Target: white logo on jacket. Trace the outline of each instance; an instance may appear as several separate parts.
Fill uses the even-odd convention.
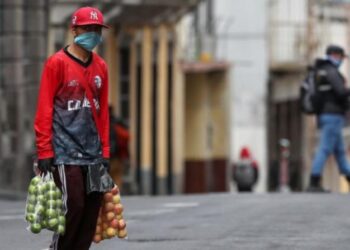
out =
[[[72,80],[68,83],[68,87],[75,87],[79,86],[79,82],[76,80]]]
[[[94,78],[94,82],[97,88],[101,88],[102,84],[102,80],[100,76],[98,75],[97,74]]]
[[[74,111],[79,110],[83,108],[91,108],[91,106],[89,101],[85,96],[83,100],[84,101],[78,100],[68,100],[67,105],[67,110],[70,111]],[[99,102],[94,97],[93,101],[95,105],[96,110],[99,110],[100,108]]]

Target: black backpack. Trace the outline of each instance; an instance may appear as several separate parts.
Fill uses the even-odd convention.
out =
[[[255,184],[256,178],[255,169],[254,171],[253,162],[250,160],[242,160],[235,165],[233,174],[233,178],[237,184],[238,186],[248,188],[246,187],[251,187]]]
[[[306,78],[302,81],[300,88],[300,101],[302,112],[310,115],[317,114],[321,111],[323,104],[322,95],[318,89],[318,80],[323,71],[314,66],[309,66],[307,72]]]

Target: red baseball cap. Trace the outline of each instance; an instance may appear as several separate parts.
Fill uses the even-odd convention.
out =
[[[104,19],[102,14],[97,8],[89,7],[82,7],[75,11],[72,16],[71,21],[71,26],[93,25],[99,25],[105,27],[105,28],[109,28],[109,26],[105,24],[104,23]]]

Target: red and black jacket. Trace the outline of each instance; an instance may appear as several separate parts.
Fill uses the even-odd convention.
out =
[[[96,54],[92,52],[89,61],[84,63],[70,54],[66,49],[62,49],[47,60],[43,70],[38,100],[37,109],[34,126],[36,134],[36,142],[38,158],[42,159],[54,157],[54,164],[84,165],[100,163],[103,158],[109,158],[109,124],[108,101],[108,74],[107,67],[103,59]],[[89,86],[93,95],[93,100],[98,114],[98,118],[101,126],[97,127],[94,121],[90,104],[85,94],[85,85]],[[87,80],[87,84],[82,83]]]

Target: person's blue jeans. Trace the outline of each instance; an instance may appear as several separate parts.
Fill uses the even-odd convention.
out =
[[[321,114],[318,121],[321,131],[319,147],[314,159],[312,167],[311,176],[321,176],[323,169],[328,158],[332,154],[334,154],[337,164],[341,173],[347,176],[350,176],[350,166],[347,161],[343,137],[342,134],[342,129],[344,125],[345,119],[343,115],[331,114]]]

